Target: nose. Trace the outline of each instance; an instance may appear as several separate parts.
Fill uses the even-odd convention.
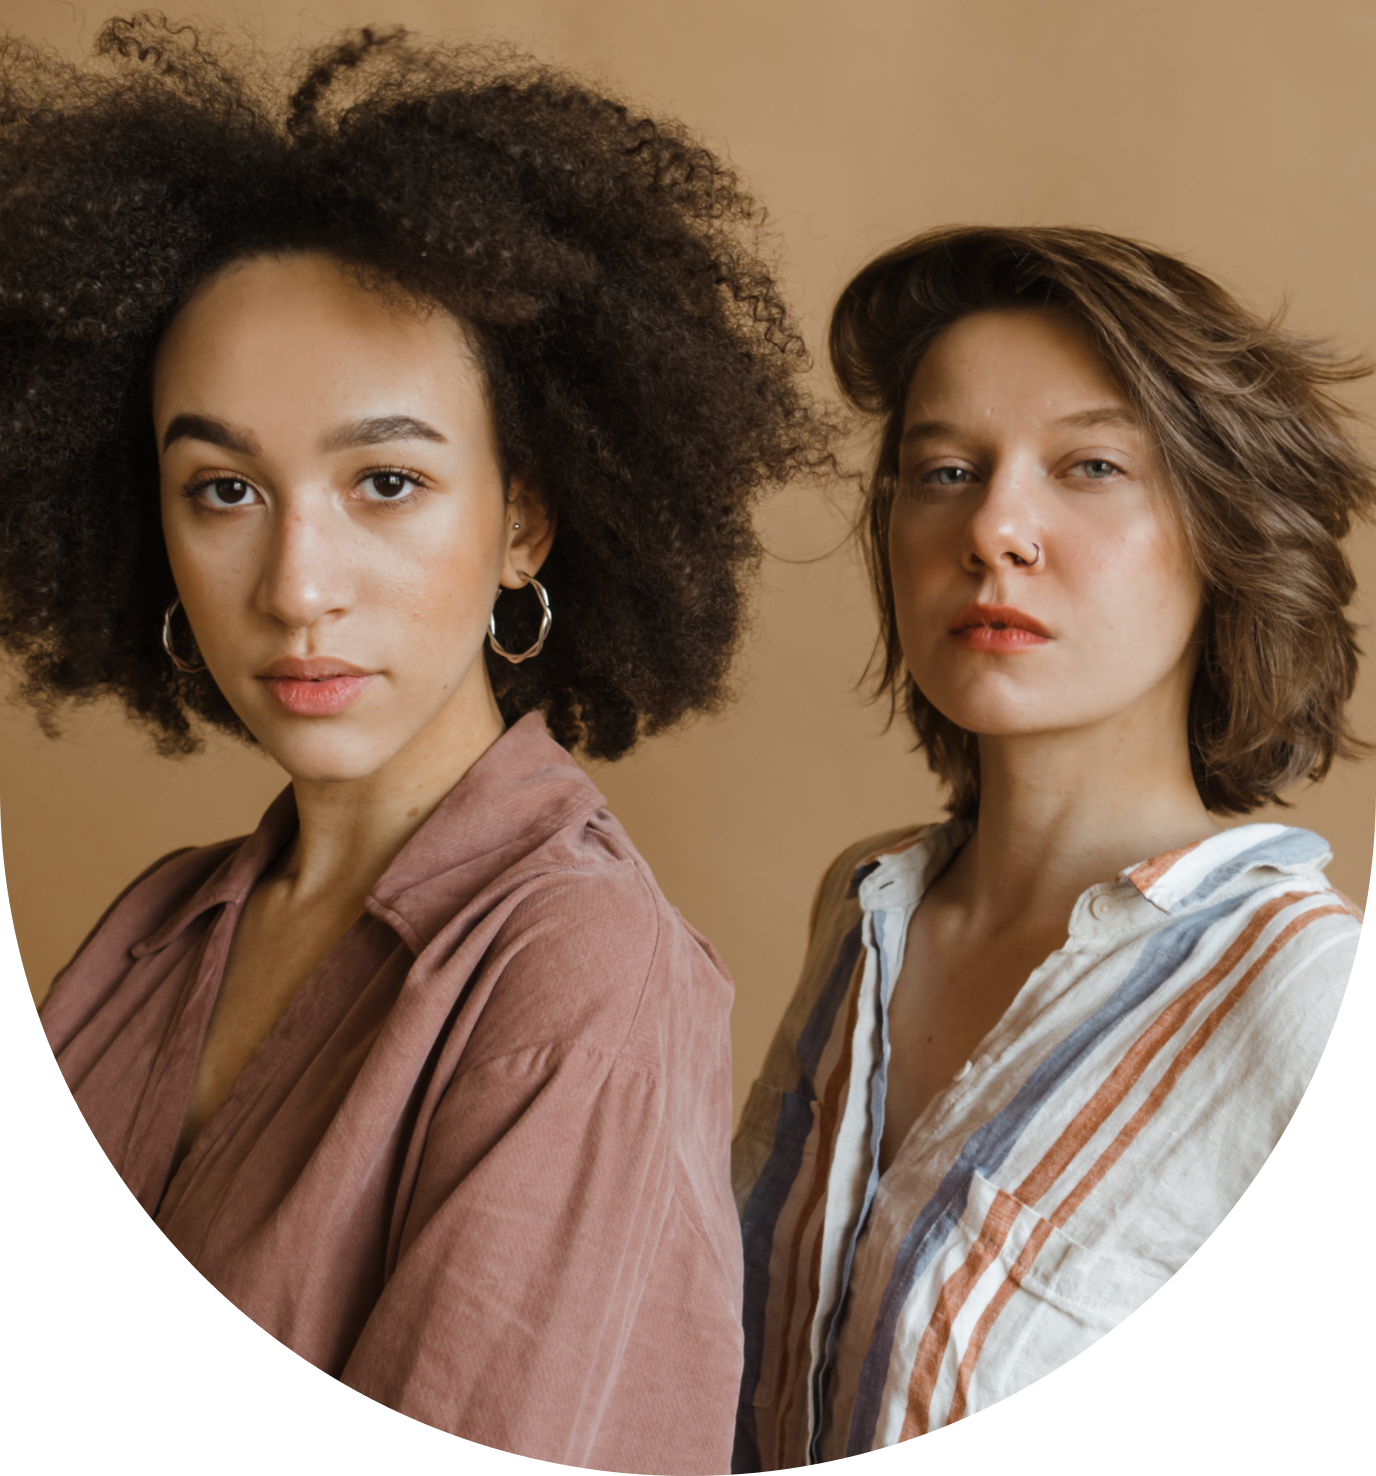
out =
[[[257,591],[256,608],[292,630],[306,629],[325,618],[345,612],[351,601],[352,589],[347,546],[347,528],[332,528],[328,508],[316,509],[300,505],[284,509],[275,517]]]
[[[982,494],[974,504],[966,526],[962,562],[967,571],[978,573],[1015,568],[1034,568],[1043,564],[1045,539],[1033,489],[1034,474],[1028,469],[1010,465],[996,467],[989,476]]]

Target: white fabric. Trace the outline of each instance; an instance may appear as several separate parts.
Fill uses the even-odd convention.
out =
[[[839,857],[825,880],[801,982],[745,1109],[735,1146],[734,1177],[746,1251],[746,1363],[734,1469],[772,1469],[853,1454],[918,1434],[994,1402],[1072,1357],[1138,1306],[1191,1255],[1239,1198],[1287,1124],[1323,1049],[1354,959],[1360,915],[1322,876],[1331,854],[1319,836],[1281,825],[1242,825],[1089,889],[1075,905],[1066,944],[1036,969],[954,1082],[923,1111],[882,1180],[877,1173],[888,1049],[886,1012],[914,908],[970,827],[951,822],[867,841]]]

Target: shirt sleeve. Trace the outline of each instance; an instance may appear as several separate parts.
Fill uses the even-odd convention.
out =
[[[593,1451],[602,1411],[618,1375],[672,1195],[663,1093],[654,1076],[598,1048],[535,1045],[463,1072],[450,1086],[431,1124],[395,1265],[343,1372],[344,1382],[408,1415],[481,1443],[552,1461],[584,1465]]]

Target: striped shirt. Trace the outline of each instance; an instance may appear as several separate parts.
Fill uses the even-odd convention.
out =
[[[745,1361],[734,1470],[776,1469],[863,1452],[926,1432],[995,1402],[1072,1357],[1137,1307],[1191,1255],[1235,1203],[1284,1130],[1322,1052],[1355,956],[1360,914],[1324,880],[1329,848],[1312,832],[1271,824],[1244,825],[1135,866],[1078,898],[1065,944],[1035,970],[954,1081],[927,1106],[882,1178],[877,1167],[886,1092],[888,1002],[902,962],[908,923],[926,888],[970,833],[969,822],[954,821],[874,838],[845,852],[824,877],[801,981],[748,1100],[734,1147],[734,1179],[745,1249]]]

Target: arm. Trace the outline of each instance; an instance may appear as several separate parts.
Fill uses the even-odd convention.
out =
[[[484,968],[459,991],[478,1018],[461,1040],[457,1026],[437,1060],[440,1094],[420,1106],[412,1161],[399,1187],[384,1285],[343,1372],[344,1381],[408,1414],[469,1438],[545,1459],[643,1471],[726,1469],[733,1390],[739,1376],[739,1258],[726,1186],[728,983],[634,865],[617,862],[593,876],[547,877],[523,899],[484,955]]]
[[[622,1357],[670,1199],[670,1159],[661,1086],[646,1073],[594,1048],[528,1047],[459,1075],[431,1123],[398,1260],[343,1372],[344,1382],[409,1415],[476,1441],[532,1456],[575,1464],[586,1459]]]

